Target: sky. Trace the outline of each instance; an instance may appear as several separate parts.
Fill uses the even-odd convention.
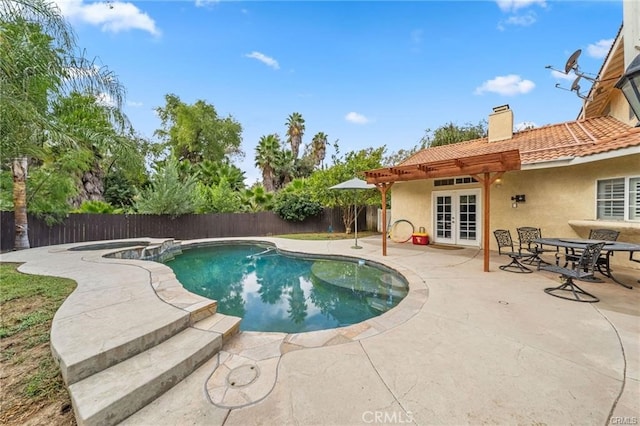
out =
[[[127,90],[125,110],[138,134],[151,140],[160,123],[154,108],[165,106],[165,94],[173,93],[189,105],[201,99],[215,107],[219,117],[231,116],[241,124],[245,158],[234,163],[245,172],[247,186],[261,179],[260,171],[255,166],[255,149],[261,136],[276,133],[285,141],[287,117],[295,111],[304,116],[306,128],[302,143],[309,143],[316,133],[325,132],[331,145],[337,140],[341,153],[385,145],[388,154],[416,146],[426,132],[451,122],[457,125],[476,124],[487,119],[493,107],[509,104],[514,113],[516,129],[525,124],[537,126],[575,120],[584,101],[570,87],[575,76],[562,73],[570,54],[581,48],[577,71],[595,77],[622,23],[622,0],[588,1],[503,0],[489,1],[214,1],[210,0],[89,2],[85,0],[54,0],[73,27],[86,56],[114,72]],[[580,95],[588,94],[589,83],[582,79]],[[327,161],[335,151],[328,147]]]

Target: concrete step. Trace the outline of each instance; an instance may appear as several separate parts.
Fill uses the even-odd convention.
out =
[[[241,321],[242,318],[233,316],[216,313],[216,314],[208,317],[194,324],[193,327],[202,330],[218,333],[222,334],[223,344],[227,342],[232,337],[239,332]]]
[[[52,352],[59,365],[65,384],[71,385],[120,363],[158,345],[189,327],[191,320],[190,313],[167,305],[146,311],[143,318],[136,312],[128,312],[124,315],[120,314],[119,321],[112,320],[118,315],[119,304],[93,310],[90,315],[84,315],[80,318],[73,317],[53,322],[51,334]],[[98,329],[99,333],[87,334],[88,329]],[[118,324],[129,324],[129,327],[122,327]]]
[[[145,406],[193,372],[196,368],[216,354],[221,348],[224,333],[202,330],[197,328],[189,327],[158,345],[69,386],[70,393],[78,425],[112,425],[121,421]]]
[[[154,346],[127,359],[69,386],[77,423],[81,425],[108,425],[118,423],[154,400],[190,374],[219,351],[223,343],[239,332],[241,318],[217,313],[201,320]]]

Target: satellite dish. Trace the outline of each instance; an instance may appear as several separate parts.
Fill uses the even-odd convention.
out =
[[[580,90],[580,85],[578,84],[580,79],[581,79],[581,76],[578,76],[573,82],[571,86],[571,90],[574,91],[579,92]]]
[[[565,69],[564,70],[565,74],[568,74],[569,71],[573,69],[577,69],[577,61],[581,53],[581,49],[578,49],[570,56],[565,65]]]

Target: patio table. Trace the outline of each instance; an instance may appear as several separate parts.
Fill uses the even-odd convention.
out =
[[[606,241],[586,239],[568,237],[566,238],[540,238],[533,241],[537,243],[557,247],[558,252],[560,248],[564,248],[566,253],[575,254],[575,250],[582,250],[589,244],[600,242],[605,242],[603,249],[605,256],[604,270],[599,271],[608,278],[612,279],[616,283],[628,289],[633,289],[633,287],[622,282],[613,275],[610,265],[610,258],[614,252],[629,252],[629,260],[635,262],[640,262],[640,259],[634,259],[634,252],[640,252],[640,244],[615,241]],[[558,258],[556,255],[556,264],[558,264]]]

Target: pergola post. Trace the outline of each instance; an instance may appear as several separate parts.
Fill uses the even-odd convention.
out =
[[[385,256],[387,255],[387,222],[386,195],[387,191],[393,184],[393,182],[389,182],[385,183],[376,183],[376,186],[379,190],[381,194],[382,214],[382,255]]]

